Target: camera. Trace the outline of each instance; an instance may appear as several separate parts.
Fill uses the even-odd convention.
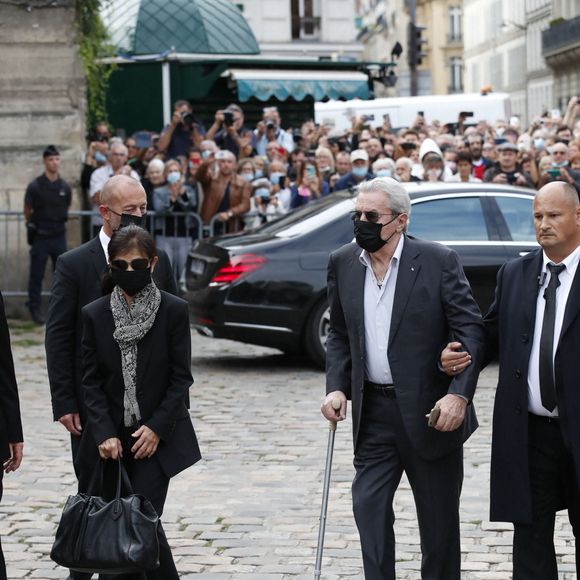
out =
[[[182,113],[181,111],[181,123],[189,129],[193,129],[194,120],[193,115],[191,112],[187,111],[183,111]]]
[[[362,116],[362,121],[365,122],[370,121],[374,121],[375,119],[375,118],[374,114],[366,115],[366,114]]]
[[[275,121],[269,120],[266,123],[266,127],[268,130],[275,129],[276,126],[274,122]]]
[[[294,143],[299,143],[302,139],[302,134],[300,129],[293,129],[292,135]]]
[[[234,122],[234,116],[233,112],[227,110],[223,112],[224,120],[224,125],[228,127],[229,127],[233,126]]]

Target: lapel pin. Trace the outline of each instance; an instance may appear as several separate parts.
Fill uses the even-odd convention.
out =
[[[411,267],[411,271],[414,272],[415,268],[414,270],[414,267]]]

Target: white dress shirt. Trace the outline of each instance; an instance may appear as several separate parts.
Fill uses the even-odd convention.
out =
[[[108,246],[111,239],[106,233],[105,233],[103,228],[101,228],[99,232],[99,239],[105,255],[107,263],[108,263],[109,259],[108,250]]]
[[[364,291],[364,316],[366,349],[365,374],[367,380],[382,384],[392,384],[393,380],[388,359],[388,344],[396,284],[399,264],[405,237],[401,235],[380,289],[373,271],[370,256],[364,249],[361,253],[359,259],[366,268],[366,273]]]
[[[544,252],[542,271],[540,278],[541,284],[538,288],[538,292],[535,323],[533,340],[528,369],[528,411],[534,414],[550,417],[558,417],[558,408],[556,407],[553,412],[548,411],[542,404],[540,391],[539,366],[540,341],[542,330],[545,307],[544,291],[549,282],[550,276],[547,266],[551,262]],[[553,356],[555,357],[564,318],[565,310],[580,256],[580,245],[568,257],[560,263],[567,267],[559,274],[560,284],[556,291],[556,308],[554,334]]]

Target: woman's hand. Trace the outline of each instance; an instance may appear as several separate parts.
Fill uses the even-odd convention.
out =
[[[98,445],[99,454],[102,459],[113,459],[115,460],[122,456],[122,447],[121,442],[119,438],[109,438],[104,441]]]
[[[143,424],[138,430],[132,433],[132,437],[136,438],[136,442],[131,449],[135,459],[150,458],[156,451],[160,440],[158,435],[148,427]]]

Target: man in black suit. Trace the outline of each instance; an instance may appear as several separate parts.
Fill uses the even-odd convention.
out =
[[[395,551],[393,498],[403,472],[407,474],[415,497],[423,555],[422,578],[433,580],[460,580],[459,500],[463,476],[462,445],[478,425],[472,401],[477,381],[477,364],[458,377],[451,379],[438,369],[439,353],[451,334],[467,346],[474,361],[479,361],[484,339],[481,317],[456,254],[444,246],[404,235],[411,210],[407,191],[392,178],[379,178],[360,185],[353,219],[357,244],[348,244],[331,255],[328,268],[328,293],[330,308],[330,330],[327,342],[327,396],[321,408],[326,419],[338,421],[346,418],[347,398],[352,401],[355,477],[352,488],[354,513],[361,540],[366,580],[395,579]],[[440,413],[432,428],[428,426],[426,415],[436,407]],[[334,411],[331,403],[337,397],[341,402],[340,410]]]
[[[0,292],[0,460],[2,464],[0,471],[0,501],[2,497],[3,486],[2,481],[4,472],[8,473],[17,470],[21,464],[23,452],[23,435],[21,422],[18,392],[10,343],[10,336],[5,314],[3,298]],[[0,542],[0,580],[7,580],[5,562]]]
[[[81,349],[82,327],[81,308],[102,296],[101,280],[107,266],[107,247],[114,230],[130,223],[144,226],[144,218],[147,208],[146,194],[141,184],[130,177],[119,175],[108,180],[101,192],[99,212],[104,222],[98,235],[88,242],[60,256],[57,261],[48,309],[45,344],[54,420],[60,422],[71,434],[72,457],[80,489],[85,490],[91,474],[81,469],[77,461],[77,455],[85,414],[82,391],[82,358]],[[153,276],[158,287],[173,294],[177,293],[175,281],[169,260],[165,252],[158,252],[159,260]],[[72,574],[72,578],[90,578],[90,575]]]
[[[499,375],[494,408],[491,469],[491,520],[514,522],[513,580],[557,580],[558,574],[553,538],[556,512],[567,507],[575,538],[580,525],[580,406],[578,357],[580,353],[580,207],[578,195],[572,186],[560,181],[547,184],[539,190],[534,201],[534,221],[540,249],[505,264],[498,273],[495,300],[484,320],[488,337],[486,359],[491,360],[499,354]],[[441,365],[447,372],[458,371],[468,364],[464,354],[452,351],[458,344],[452,342],[442,354]],[[576,546],[576,574],[580,577],[580,555]]]

